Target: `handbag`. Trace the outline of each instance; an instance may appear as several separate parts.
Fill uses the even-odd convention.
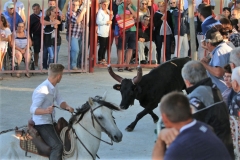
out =
[[[166,23],[166,35],[171,35],[172,33],[170,26],[169,27],[167,20]],[[159,34],[160,32],[160,35],[164,35],[164,21],[161,26],[160,30]]]
[[[119,27],[120,28],[122,29],[124,26],[124,22],[125,24],[125,28],[126,30],[129,29],[135,25],[135,22],[133,18],[129,18],[124,20],[122,19],[121,18],[117,13],[116,18],[116,20]]]

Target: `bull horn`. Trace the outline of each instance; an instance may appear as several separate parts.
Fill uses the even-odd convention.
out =
[[[123,78],[113,72],[112,68],[109,64],[108,67],[108,71],[109,73],[112,77],[113,78],[120,83],[122,82]]]
[[[142,77],[142,70],[141,66],[138,66],[137,69],[138,72],[136,77],[133,78],[132,81],[135,86],[137,84],[141,81]]]

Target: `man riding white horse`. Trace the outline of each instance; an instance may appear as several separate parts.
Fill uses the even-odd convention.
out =
[[[55,64],[51,63],[49,67],[48,72],[48,78],[35,89],[32,96],[32,104],[30,108],[30,111],[32,115],[32,119],[35,123],[35,128],[46,143],[51,147],[50,160],[56,159],[57,160],[62,159],[63,147],[63,145],[55,130],[54,129],[53,123],[55,122],[55,118],[54,101],[56,101],[59,106],[63,109],[73,112],[75,110],[67,104],[62,98],[59,93],[58,89],[57,84],[61,81],[64,68],[65,67],[61,64]]]

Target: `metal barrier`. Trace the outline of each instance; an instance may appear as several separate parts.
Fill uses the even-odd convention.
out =
[[[71,70],[70,67],[70,51],[71,45],[70,47],[71,42],[69,40],[68,47],[68,55],[67,64],[69,64],[65,68],[64,72],[86,72],[89,70],[88,66],[88,42],[87,44],[88,40],[89,25],[88,27],[89,19],[89,3],[91,3],[87,0],[85,0],[87,5],[87,11],[83,21],[84,28],[82,36],[82,60],[80,68],[77,70]],[[44,16],[42,16],[41,19],[42,26],[41,43],[41,49],[39,55],[39,70],[31,70],[27,64],[25,64],[25,70],[17,70],[16,71],[14,57],[15,59],[15,39],[12,39],[13,46],[10,48],[12,48],[12,52],[11,59],[12,59],[11,64],[11,69],[6,71],[6,68],[0,73],[42,73],[47,72],[47,70],[43,70],[43,65],[42,67],[43,60],[44,42],[43,38],[44,32],[44,24],[43,26],[44,20]],[[28,0],[27,11],[27,28],[26,26],[27,35],[29,35],[30,26],[30,11],[31,7],[30,0]],[[54,50],[54,63],[58,62],[57,61],[57,34],[55,35]],[[45,10],[44,5],[45,0],[42,0],[42,8],[41,6],[42,11],[42,15],[46,15],[44,13]],[[27,52],[28,54],[30,51],[29,40],[29,36],[27,38]],[[70,7],[69,5],[70,10],[70,14],[72,14],[72,1],[70,1]],[[14,11],[14,17],[13,15],[14,22],[16,19],[16,11]],[[69,37],[71,37],[71,27],[69,27],[70,31],[69,32]],[[58,1],[56,1],[56,7],[58,11]],[[13,27],[13,31],[17,30],[16,29],[15,24]],[[15,9],[16,2],[14,2],[14,7]],[[57,33],[57,29],[55,29],[55,33]],[[0,2],[0,6],[2,6],[1,1]],[[27,58],[28,59],[29,58],[27,53]],[[61,36],[65,36],[65,33],[64,35]]]
[[[83,23],[84,24],[82,38],[82,51],[81,65],[78,70],[71,70],[70,65],[70,56],[71,44],[71,40],[69,37],[68,48],[68,53],[67,66],[64,72],[94,72],[94,67],[106,67],[106,65],[97,64],[97,42],[98,40],[96,32],[97,30],[96,19],[97,13],[99,9],[99,0],[93,0],[90,2],[89,0],[85,0],[87,11],[84,18]],[[107,63],[112,65],[114,67],[136,67],[140,63],[138,60],[138,33],[139,23],[136,24],[137,29],[136,32],[136,47],[135,64],[128,64],[124,63],[125,47],[125,43],[124,43],[126,31],[125,30],[125,23],[123,23],[123,35],[122,39],[123,41],[121,57],[122,61],[120,64],[111,64],[111,57],[112,53],[111,49],[113,40],[112,27],[110,27],[109,34],[109,38],[107,50]],[[11,70],[5,70],[0,72],[5,73],[33,73],[48,72],[42,68],[43,58],[43,51],[44,45],[43,36],[44,26],[42,25],[41,46],[41,50],[39,54],[40,70],[31,70],[28,65],[25,65],[26,70],[14,70],[14,58],[12,58],[12,65]],[[152,61],[152,46],[153,38],[152,34],[150,34],[149,60],[149,64],[141,64],[142,67],[152,68],[157,66],[157,64],[152,64],[151,59]],[[195,36],[192,30],[190,35],[193,40],[191,43],[191,56],[196,60],[195,41]],[[164,42],[166,42],[166,32],[167,14],[167,10],[168,0],[164,0],[165,4],[165,19],[163,20],[164,30]],[[179,47],[180,35],[180,25],[181,14],[178,14],[178,34],[177,43],[177,57],[181,56],[180,55]],[[188,0],[189,4],[189,17],[192,18],[194,17],[193,12],[194,8],[193,4],[193,0]],[[55,37],[55,41],[54,46],[55,47],[54,54],[54,64],[57,60],[57,37]],[[161,57],[163,63],[166,61],[166,46],[164,43],[163,48],[163,53]],[[154,13],[152,8],[151,10],[150,33],[152,33],[153,29],[153,17]],[[30,4],[30,0],[28,0],[28,15],[27,22],[31,21],[30,20],[30,11],[31,7]],[[140,0],[137,0],[137,23],[139,18]],[[70,1],[69,4],[70,15],[72,15],[72,1]],[[42,0],[42,15],[44,15],[44,4],[44,0]],[[223,0],[220,0],[220,12],[222,12],[222,8]],[[13,47],[12,56],[15,57],[15,47]],[[29,36],[29,23],[27,23],[27,33]],[[110,11],[112,11],[112,1],[110,1]],[[71,37],[71,26],[69,26],[70,31],[68,36]],[[41,19],[42,23],[44,22],[44,16],[42,16]],[[190,29],[193,30],[194,25],[190,25]],[[28,54],[29,52],[29,37],[28,39]],[[14,19],[16,19],[16,12],[14,12]],[[124,11],[123,18],[125,19],[126,15]],[[13,38],[13,46],[15,46],[15,41]],[[88,45],[89,39],[90,37],[90,46]],[[151,0],[151,3],[154,4],[154,0]],[[126,3],[124,3],[124,8],[126,7]],[[15,24],[12,29],[15,30]],[[179,2],[185,1],[183,0],[179,0]],[[2,6],[1,1],[0,2],[0,6]],[[15,7],[16,2],[14,2]],[[55,5],[58,6],[58,3]],[[89,27],[89,23],[91,24]]]

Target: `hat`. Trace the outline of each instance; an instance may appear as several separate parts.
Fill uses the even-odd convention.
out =
[[[100,3],[106,3],[104,2],[110,3],[110,1],[108,0],[101,0]]]
[[[10,8],[8,9],[13,8],[14,8],[14,3],[13,2],[9,2],[7,6],[7,8]]]
[[[223,41],[223,37],[220,32],[216,30],[211,29],[207,31],[206,35],[204,41],[205,39],[205,42],[215,43],[222,42]]]

